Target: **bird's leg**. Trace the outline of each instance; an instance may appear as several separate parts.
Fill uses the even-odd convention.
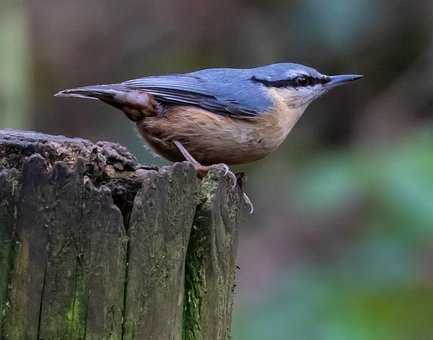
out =
[[[199,177],[202,178],[206,176],[210,168],[210,166],[205,166],[199,163],[188,151],[183,145],[182,143],[176,140],[175,139],[174,143],[183,156],[187,161],[191,162],[194,167],[196,170]],[[231,179],[233,183],[232,188],[236,187],[237,183],[237,178],[226,164],[221,164],[224,168],[224,176],[229,176]]]
[[[246,178],[245,173],[241,172],[235,175],[226,164],[222,164],[225,171],[224,176],[228,175],[232,179],[233,183],[232,189],[238,185],[243,195],[243,198],[246,204],[249,208],[251,215],[254,211],[254,207],[250,199],[244,191],[243,186],[244,188],[244,183]],[[191,155],[181,142],[175,140],[174,143],[185,159],[193,165],[196,170],[199,177],[201,178],[205,177],[210,169],[210,166],[205,166],[201,164]]]
[[[204,166],[197,161],[180,142],[175,140],[174,143],[185,159],[186,160],[192,164],[196,170],[199,177],[202,178],[206,176],[209,170],[209,166]]]

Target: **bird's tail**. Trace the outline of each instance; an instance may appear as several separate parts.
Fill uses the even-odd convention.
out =
[[[127,87],[121,84],[109,84],[105,85],[95,85],[63,90],[54,95],[60,97],[74,97],[88,99],[99,100],[115,107],[123,111],[129,119],[136,122],[141,120],[146,117],[155,115],[158,105],[152,96],[144,91],[135,90]]]

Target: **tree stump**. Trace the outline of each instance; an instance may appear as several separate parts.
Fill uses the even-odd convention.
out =
[[[92,143],[86,140],[11,130],[0,130],[0,339],[21,339],[140,339],[152,340],[202,339],[206,340],[229,339],[231,322],[237,241],[237,228],[240,216],[241,195],[238,189],[232,189],[229,179],[223,176],[223,170],[216,165],[201,182],[190,163],[179,163],[161,168],[142,166],[124,147],[106,142]]]

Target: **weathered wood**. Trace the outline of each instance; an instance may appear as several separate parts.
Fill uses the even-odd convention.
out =
[[[191,234],[186,265],[186,283],[184,311],[184,339],[190,340],[201,339],[230,339],[231,316],[233,303],[233,292],[235,285],[235,262],[238,238],[237,231],[237,226],[239,222],[239,196],[228,190],[230,184],[220,180],[216,173],[210,173],[202,182],[200,194],[200,203],[197,209]]]
[[[189,236],[193,221],[196,204],[196,195],[198,188],[198,181],[192,167],[185,167],[178,164],[168,169],[163,169],[161,173],[154,172],[144,179],[142,188],[137,195],[131,217],[128,233],[130,237],[129,252],[128,282],[126,296],[127,301],[132,301],[126,306],[125,315],[126,319],[124,339],[180,339],[182,324],[182,308],[184,280],[184,265]]]
[[[6,313],[10,307],[8,297],[8,284],[10,279],[10,275],[13,271],[12,264],[12,260],[14,256],[14,235],[16,222],[15,221],[16,211],[15,204],[15,200],[17,185],[17,173],[13,168],[12,170],[2,169],[0,172],[0,331],[4,328],[5,324]],[[0,333],[0,339],[2,334]]]
[[[182,163],[160,169],[142,166],[122,147],[106,142],[94,144],[85,140],[0,129],[0,339],[174,339],[229,339],[231,318],[239,212],[239,192],[231,188],[221,169],[216,167],[201,182],[190,164]]]

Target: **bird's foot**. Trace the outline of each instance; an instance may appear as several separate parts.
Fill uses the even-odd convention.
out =
[[[196,170],[199,177],[200,178],[202,178],[206,176],[210,169],[210,166],[205,166],[201,164],[195,159],[183,145],[182,143],[178,141],[174,141],[174,143],[185,159],[190,162],[194,167]],[[232,182],[232,188],[235,188],[237,183],[237,179],[235,175],[226,164],[221,164],[224,170],[224,176],[228,176],[231,178]]]
[[[229,167],[225,164],[217,164],[222,167],[224,171],[224,176],[228,176],[232,182],[231,188],[234,189],[238,186],[241,191],[244,202],[247,206],[251,215],[254,211],[254,206],[251,200],[244,190],[246,180],[246,176],[244,172],[241,172],[234,174]],[[199,177],[202,178],[206,176],[211,167],[209,166],[197,165],[193,164],[196,170]]]
[[[243,196],[244,201],[249,208],[251,215],[254,211],[254,207],[251,201],[243,189],[244,184],[246,177],[244,173],[242,172],[235,175],[231,170],[226,164],[219,164],[224,170],[224,176],[228,176],[232,182],[232,189],[235,189],[238,184]],[[191,163],[195,169],[199,178],[204,178],[208,173],[211,167],[212,166],[206,166],[199,163],[188,151],[183,145],[183,144],[178,141],[174,141],[174,143],[180,152],[181,152],[185,159]]]
[[[238,181],[237,177],[226,164],[216,164],[222,168],[224,172],[223,177],[228,176],[231,181],[231,188],[233,189],[237,187]],[[202,165],[199,163],[192,162],[192,164],[196,171],[199,178],[201,179],[205,177],[208,173],[211,168],[211,166],[206,166]]]
[[[236,188],[238,181],[237,177],[226,164],[221,164],[221,165],[224,169],[224,177],[227,176],[231,179],[232,183],[232,189]]]
[[[218,164],[224,171],[224,176],[228,176],[231,181],[231,188],[234,189],[238,186],[241,191],[244,202],[247,206],[251,215],[254,211],[254,206],[251,200],[245,192],[244,188],[246,180],[246,175],[242,172],[234,174],[229,167],[225,164]],[[206,166],[199,164],[192,163],[196,171],[199,178],[204,178],[208,173],[211,167],[212,166]]]

